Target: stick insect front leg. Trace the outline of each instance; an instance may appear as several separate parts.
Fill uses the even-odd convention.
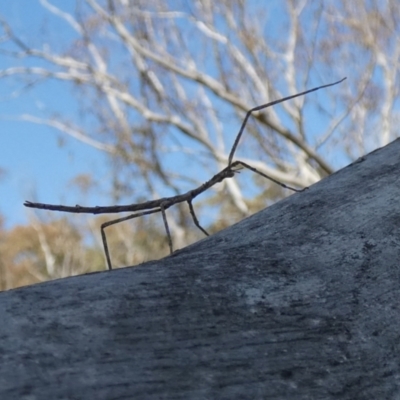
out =
[[[238,166],[242,166],[242,167],[250,170],[255,173],[256,173],[286,189],[289,189],[296,192],[301,192],[307,189],[308,188],[298,189],[294,188],[283,183],[260,171],[257,169],[242,161],[238,160],[235,160],[231,165],[232,169]]]

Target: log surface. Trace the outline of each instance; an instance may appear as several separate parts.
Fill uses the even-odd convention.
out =
[[[398,399],[400,391],[400,139],[375,151],[300,193],[295,194],[225,230],[175,253],[165,259],[135,267],[63,279],[0,293],[0,399],[186,399]]]

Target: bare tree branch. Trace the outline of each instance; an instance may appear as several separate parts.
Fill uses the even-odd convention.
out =
[[[75,38],[66,44],[43,36],[42,45],[32,45],[30,38],[14,31],[12,22],[3,20],[0,53],[9,60],[8,67],[0,69],[0,79],[13,83],[13,92],[22,95],[21,86],[33,90],[53,79],[75,95],[81,115],[65,117],[56,106],[21,116],[33,122],[47,124],[105,153],[111,166],[109,191],[115,201],[137,203],[187,191],[226,166],[237,126],[243,119],[248,108],[299,92],[320,82],[334,81],[336,76],[349,76],[349,82],[332,95],[314,96],[289,102],[269,111],[257,113],[249,124],[238,157],[264,173],[291,186],[304,187],[331,173],[337,168],[396,137],[399,117],[396,104],[399,96],[399,12],[395,2],[351,2],[327,0],[323,2],[285,0],[277,3],[275,8],[243,0],[222,0],[218,2],[165,2],[161,0],[113,1],[83,0],[69,13],[60,2],[40,0],[43,10],[60,24],[56,35],[72,30]],[[200,213],[211,203],[211,212],[221,220],[246,216],[284,194],[272,186],[257,179],[246,179],[243,174],[235,179],[229,179],[205,195],[201,202]],[[188,233],[190,223],[174,210],[170,215],[172,236],[182,237],[182,230]]]

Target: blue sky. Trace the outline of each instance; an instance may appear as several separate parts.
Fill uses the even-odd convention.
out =
[[[51,111],[59,110],[62,115],[73,116],[78,110],[73,97],[68,91],[67,85],[47,80],[44,84],[36,86],[33,90],[25,91],[14,96],[14,90],[22,85],[13,86],[9,79],[0,79],[0,168],[6,171],[5,177],[0,178],[0,213],[5,219],[6,227],[10,228],[16,224],[23,224],[27,222],[28,211],[23,205],[24,200],[29,200],[57,204],[79,204],[98,205],[107,204],[107,197],[97,193],[82,200],[82,195],[68,183],[78,174],[92,174],[94,170],[97,177],[101,178],[108,173],[104,154],[47,126],[15,120],[19,115],[26,114],[46,116],[47,106],[51,106]],[[63,49],[62,42],[70,43],[75,34],[71,27],[63,20],[54,16],[43,8],[37,0],[12,0],[14,1],[0,3],[0,14],[11,26],[17,35],[33,47],[41,48],[46,37],[53,48],[58,45]],[[68,12],[72,12],[76,1],[52,2]],[[14,59],[10,65],[10,60],[0,54],[0,70],[16,64]],[[63,138],[64,145],[59,147],[59,138]],[[324,95],[320,91],[317,98],[322,99]],[[231,127],[235,133],[239,126]],[[315,128],[319,119],[312,122]]]
[[[68,138],[64,135],[65,145],[61,148],[57,142],[61,135],[54,129],[41,125],[12,119],[22,114],[31,114],[40,116],[45,110],[46,104],[51,104],[52,108],[75,113],[74,99],[63,86],[55,82],[49,82],[32,90],[13,96],[13,91],[17,88],[4,78],[0,83],[0,168],[5,170],[6,174],[0,179],[0,212],[5,219],[6,228],[27,222],[27,210],[23,205],[23,201],[34,198],[56,203],[65,202],[78,203],[77,192],[68,184],[73,177],[80,173],[95,171],[100,175],[104,172],[104,157],[100,152],[75,140]],[[61,38],[68,40],[72,38],[74,33],[67,25],[49,14],[37,1],[27,0],[16,0],[0,6],[0,14],[11,25],[15,32],[32,44],[40,45],[40,37],[35,42],[35,36],[43,26],[50,31],[55,28]],[[0,55],[0,70],[10,66],[8,59]],[[64,9],[70,5],[75,2],[63,2]]]

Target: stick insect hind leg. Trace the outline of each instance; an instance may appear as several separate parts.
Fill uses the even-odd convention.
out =
[[[104,251],[105,253],[108,269],[110,270],[114,269],[112,267],[111,259],[108,247],[107,240],[105,232],[105,228],[112,225],[132,219],[146,215],[153,214],[158,212],[162,212],[163,216],[164,223],[166,227],[168,238],[169,236],[169,243],[171,243],[171,240],[169,232],[168,225],[166,221],[165,212],[164,208],[159,207],[154,209],[138,213],[132,214],[128,216],[116,219],[106,222],[101,225],[101,233]],[[171,244],[170,247],[171,250]]]
[[[108,270],[112,270],[112,264],[105,231],[105,228],[112,225],[129,220],[139,217],[160,212],[161,212],[165,229],[167,234],[169,248],[172,255],[173,249],[172,239],[166,215],[166,209],[170,206],[164,203],[161,203],[160,206],[154,209],[138,213],[133,214],[106,222],[101,225],[101,232],[102,240],[108,268]],[[206,230],[202,228],[197,218],[192,204],[192,200],[188,200],[188,202],[190,213],[195,224],[206,236],[210,236],[209,235]]]

